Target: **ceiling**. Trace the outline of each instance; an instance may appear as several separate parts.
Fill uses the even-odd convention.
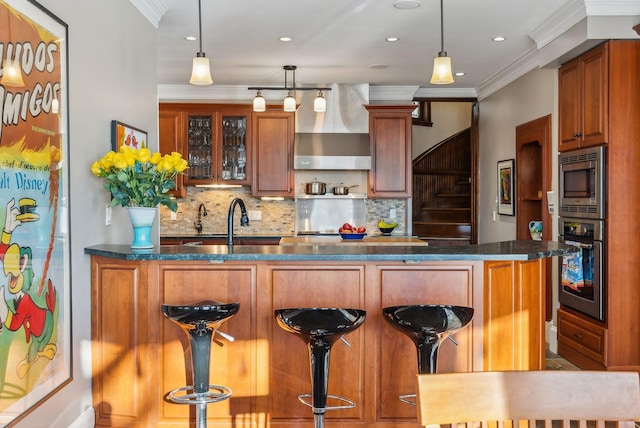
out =
[[[202,49],[210,60],[214,85],[283,86],[285,74],[282,67],[288,64],[297,65],[296,82],[298,86],[322,86],[334,83],[368,83],[374,86],[413,86],[438,89],[444,86],[429,84],[434,58],[440,50],[440,2],[436,0],[202,0]],[[545,27],[551,23],[568,27],[576,23],[558,19],[577,8],[584,18],[585,4],[593,0],[444,0],[444,48],[452,59],[454,72],[463,72],[448,89],[468,89],[472,92],[521,60],[523,56],[540,46],[531,35],[553,30]],[[159,18],[157,38],[158,85],[186,85],[190,76],[192,59],[199,50],[199,41],[186,41],[185,36],[198,36],[198,0],[157,0],[166,10]],[[393,6],[399,3],[419,6],[412,9],[404,9]],[[491,41],[496,36],[507,37],[503,42]],[[292,42],[280,42],[282,36],[292,37]],[[384,41],[388,37],[398,37],[398,42]]]

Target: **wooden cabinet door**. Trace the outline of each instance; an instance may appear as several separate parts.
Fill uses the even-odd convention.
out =
[[[161,304],[188,304],[204,300],[215,300],[224,303],[240,302],[239,313],[221,325],[220,330],[234,337],[235,341],[231,343],[217,335],[211,345],[210,362],[210,383],[224,385],[232,389],[233,395],[228,399],[208,406],[207,419],[210,426],[223,426],[246,427],[252,426],[250,420],[256,405],[255,393],[257,348],[256,335],[256,267],[249,265],[212,266],[206,263],[163,263],[158,269],[158,290],[155,298],[149,300],[150,337],[156,337],[160,346],[154,360],[157,368],[154,377],[155,391],[145,391],[140,394],[157,394],[155,401],[159,408],[155,409],[160,426],[187,426],[189,417],[194,417],[193,406],[166,402],[162,397],[173,389],[192,384],[192,373],[191,354],[187,335],[178,325],[164,317],[161,312]]]
[[[581,128],[581,105],[582,101],[580,72],[579,67],[579,60],[576,59],[560,67],[558,76],[559,92],[559,151],[565,151],[575,149],[579,147],[579,135]]]
[[[608,137],[608,115],[609,111],[608,100],[609,96],[608,71],[609,67],[608,52],[608,44],[606,43],[565,64],[559,70],[559,151],[567,151],[582,147],[597,146],[607,143]]]
[[[399,401],[399,395],[415,393],[415,376],[418,372],[416,347],[409,337],[389,324],[382,316],[382,309],[390,306],[420,304],[441,304],[474,307],[473,286],[475,275],[481,272],[481,267],[467,264],[446,266],[383,266],[377,268],[379,308],[375,313],[368,314],[368,323],[378,323],[377,347],[369,343],[368,348],[378,356],[377,373],[373,374],[376,380],[375,391],[376,422],[411,422],[416,420],[416,408]],[[454,335],[458,346],[446,339],[439,348],[437,360],[437,372],[463,372],[482,369],[473,365],[473,342],[479,338],[473,338],[474,325],[482,326],[482,314],[474,314],[474,320]]]
[[[268,196],[293,197],[294,193],[293,160],[294,120],[294,113],[284,112],[269,111],[262,113],[254,113],[252,118],[253,152],[253,168],[252,195],[257,197]]]
[[[369,112],[369,133],[371,141],[372,168],[369,173],[369,196],[373,198],[396,197],[410,197],[412,185],[411,147],[412,123],[411,114],[415,106],[375,106],[369,105],[365,107]]]
[[[609,110],[608,99],[608,83],[609,79],[608,74],[608,44],[604,44],[581,56],[583,83],[583,106],[581,136],[581,147],[597,146],[607,142],[608,138],[608,114]]]
[[[306,268],[298,266],[274,266],[268,270],[272,310],[265,312],[264,322],[268,323],[271,336],[269,351],[269,402],[270,428],[311,426],[313,418],[311,409],[298,401],[298,395],[311,392],[309,351],[305,342],[295,335],[285,331],[276,324],[274,314],[275,309],[307,307],[334,307],[364,309],[364,266],[320,265]],[[366,348],[364,339],[367,325],[366,319],[363,325],[345,337],[350,347],[339,341],[333,345],[330,356],[330,367],[327,393],[348,398],[356,402],[356,408],[330,411],[325,415],[328,423],[339,423],[346,426],[364,422],[365,376],[369,376],[364,367],[365,353],[372,351]]]
[[[159,109],[159,150],[161,154],[169,154],[176,151],[182,155],[184,154],[183,145],[183,119],[182,112],[178,110],[171,110]],[[186,197],[186,188],[184,185],[184,174],[178,174],[175,179],[176,183],[176,187],[169,192],[177,198],[182,198]]]

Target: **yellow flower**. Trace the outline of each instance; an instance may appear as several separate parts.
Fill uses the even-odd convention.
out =
[[[136,156],[136,160],[140,162],[148,162],[151,157],[151,152],[149,149],[145,148],[140,148],[142,149],[137,150]]]

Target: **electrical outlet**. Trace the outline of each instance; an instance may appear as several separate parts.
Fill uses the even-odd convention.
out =
[[[105,225],[107,226],[111,225],[112,215],[112,207],[107,205],[106,207],[105,216]]]
[[[262,219],[261,216],[261,211],[257,210],[249,210],[248,213],[249,220],[254,220],[259,221]]]
[[[171,221],[176,221],[177,219],[177,212],[175,212],[171,211],[170,217]]]
[[[395,208],[391,208],[389,212],[389,215],[390,219],[395,219],[396,217],[396,210]]]

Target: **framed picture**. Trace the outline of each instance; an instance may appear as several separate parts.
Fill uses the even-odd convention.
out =
[[[111,124],[112,146],[114,151],[117,151],[121,146],[125,145],[137,149],[144,147],[147,147],[147,132],[116,120],[113,120]]]
[[[3,74],[0,80],[3,100],[20,100],[12,103],[4,102],[4,119],[0,125],[0,226],[3,230],[0,246],[0,372],[0,426],[12,426],[71,381],[72,371],[69,206],[68,31],[66,24],[34,0],[0,0],[0,45],[3,49]]]
[[[513,216],[515,215],[514,182],[514,159],[498,161],[497,165],[498,189],[498,213],[502,215],[508,215]]]

